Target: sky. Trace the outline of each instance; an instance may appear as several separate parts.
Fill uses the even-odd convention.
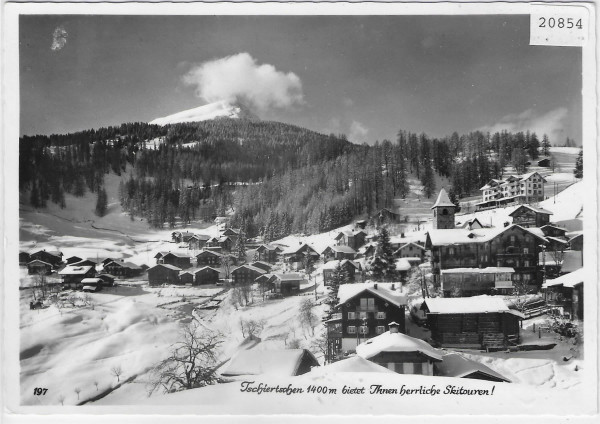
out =
[[[20,135],[63,133],[135,121],[148,121],[218,100],[237,99],[252,107],[262,119],[282,121],[326,133],[345,134],[356,143],[394,140],[399,129],[437,137],[476,130],[529,130],[548,134],[553,143],[562,143],[568,136],[581,145],[582,124],[581,95],[582,49],[574,47],[529,46],[529,16],[106,16],[20,16]]]

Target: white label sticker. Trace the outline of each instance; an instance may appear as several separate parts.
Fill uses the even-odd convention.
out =
[[[585,7],[552,5],[532,5],[530,20],[530,45],[563,46],[583,46],[587,42],[589,29],[588,20],[589,15],[588,11]]]

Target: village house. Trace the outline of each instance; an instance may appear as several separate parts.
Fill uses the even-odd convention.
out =
[[[307,373],[314,367],[318,367],[319,363],[312,353],[306,349],[293,349],[263,350],[257,347],[240,350],[234,354],[229,362],[227,362],[219,372],[221,376],[226,377],[248,376],[261,375],[274,375],[280,377],[288,377],[301,375]]]
[[[263,244],[258,246],[256,250],[258,260],[267,262],[272,263],[277,262],[278,256],[283,250],[281,247],[269,244]]]
[[[240,235],[240,230],[238,229],[228,228],[224,231],[223,231],[221,235],[227,237],[231,238],[234,243],[238,239]]]
[[[76,256],[71,256],[67,258],[66,259],[65,261],[67,265],[70,265],[79,262],[83,260],[83,258]]]
[[[31,261],[30,256],[28,252],[20,251],[19,252],[19,265],[26,265],[27,263]]]
[[[77,262],[71,263],[71,265],[84,266],[90,266],[94,267],[95,270],[97,265],[98,264],[94,261],[89,259],[84,259]]]
[[[485,294],[512,294],[514,289],[511,276],[515,273],[514,268],[506,267],[487,267],[485,268],[458,268],[443,270],[441,272],[441,289],[444,297],[464,297],[475,296]]]
[[[359,220],[354,223],[356,230],[363,230],[366,228],[367,224],[367,220]]]
[[[113,286],[115,281],[115,277],[113,275],[106,273],[102,273],[95,276],[103,281],[103,286],[106,287],[111,287]]]
[[[191,267],[191,259],[188,255],[170,252],[168,252],[161,257],[158,261],[159,264],[167,264],[175,266],[181,269],[186,269]]]
[[[420,308],[425,311],[427,318],[427,325],[431,332],[431,338],[438,346],[443,347],[484,349],[501,349],[520,342],[520,322],[525,316],[516,310],[509,309],[502,297],[482,295],[481,296],[452,298],[426,298]]]
[[[46,275],[51,273],[53,268],[52,264],[36,259],[27,263],[28,274],[31,275],[38,275],[36,274]]]
[[[397,276],[401,279],[404,280],[408,277],[410,271],[413,267],[412,263],[407,259],[409,258],[400,258],[396,260],[395,261],[395,268]]]
[[[419,258],[421,263],[425,256],[425,251],[426,251],[425,247],[413,242],[409,242],[401,246],[394,252],[394,256],[401,258]]]
[[[290,296],[299,293],[301,283],[306,280],[304,274],[296,273],[276,273],[271,281],[273,284],[273,291],[284,296]]]
[[[355,347],[357,355],[387,368],[397,373],[404,374],[413,374],[430,376],[434,375],[434,364],[438,363],[442,361],[442,353],[424,341],[399,332],[399,324],[395,322],[388,323],[389,330],[362,343]]]
[[[63,284],[67,284],[70,286],[74,285],[75,286],[81,283],[84,278],[91,278],[95,276],[95,270],[93,266],[88,266],[68,265],[58,272],[58,275],[61,276]]]
[[[209,266],[205,266],[194,272],[194,276],[195,276],[193,284],[195,285],[199,285],[216,284],[219,280],[219,273],[220,273],[219,269],[214,268]]]
[[[354,260],[357,254],[357,253],[352,247],[344,245],[340,245],[336,246],[330,246],[325,249],[322,253],[323,258],[325,262],[332,260],[344,260],[342,259]]]
[[[172,240],[177,243],[188,243],[190,239],[191,238],[195,236],[195,234],[191,232],[187,231],[184,232],[176,231],[172,233]]]
[[[338,233],[334,239],[338,246],[348,246],[354,250],[357,250],[365,244],[367,233],[361,230],[357,231],[345,230]]]
[[[456,352],[444,354],[442,360],[434,364],[434,375],[438,376],[460,378],[464,378],[482,380],[496,382],[505,382],[509,383],[512,381],[478,361],[472,360],[467,358],[461,354]]]
[[[243,265],[238,267],[231,271],[232,281],[233,285],[245,285],[254,283],[255,279],[261,275],[268,273],[264,270],[250,265]]]
[[[550,217],[553,213],[545,209],[528,205],[522,205],[509,214],[513,219],[513,224],[517,224],[524,228],[535,227],[543,227],[550,223]]]
[[[398,323],[400,332],[405,333],[405,310],[407,303],[407,298],[400,285],[396,283],[356,283],[339,285],[338,294],[338,303],[335,308],[335,312],[331,319],[327,321],[328,333],[328,357],[341,357],[341,352],[354,350],[358,344],[377,335],[382,334],[389,329],[387,324],[393,321]]]
[[[303,269],[304,267],[305,256],[308,255],[313,258],[311,259],[314,261],[318,260],[320,256],[318,252],[312,247],[305,243],[300,243],[299,245],[291,247],[282,252],[282,255],[285,261],[296,269]]]
[[[158,264],[148,269],[148,280],[150,285],[153,286],[165,284],[179,284],[179,273],[181,269],[175,266],[168,264]]]
[[[230,252],[233,248],[235,244],[235,242],[233,238],[229,236],[222,236],[217,239],[217,244],[221,249],[221,251],[228,252]]]
[[[30,260],[39,260],[51,264],[53,268],[57,268],[63,261],[62,260],[63,255],[62,252],[56,251],[52,251],[40,250],[30,255]]]
[[[220,266],[223,255],[218,252],[213,251],[209,250],[204,250],[196,255],[197,266]]]
[[[332,278],[338,265],[339,264],[343,273],[344,279],[344,283],[359,282],[363,282],[362,267],[360,263],[355,261],[345,259],[340,261],[330,261],[325,264],[322,268],[324,285],[327,286],[329,285]]]
[[[204,248],[211,236],[199,234],[197,235],[193,235],[188,241],[188,249],[191,250],[198,250]]]
[[[401,215],[398,213],[388,208],[382,208],[373,215],[373,220],[379,225],[389,224],[400,223],[401,219]]]
[[[544,292],[544,297],[548,305],[556,307],[562,308],[564,314],[568,314],[573,320],[583,320],[584,297],[584,279],[585,273],[583,267],[577,270],[553,279],[549,279],[543,284],[542,288]]]
[[[583,232],[573,232],[567,234],[569,243],[569,248],[574,251],[582,251],[583,253]]]
[[[78,286],[79,287],[84,291],[100,291],[103,287],[103,280],[97,277],[93,278],[83,278]]]
[[[129,278],[133,277],[138,276],[143,272],[142,268],[138,265],[131,262],[112,261],[104,266],[104,271],[112,275],[120,277]]]
[[[192,285],[194,281],[195,276],[193,270],[185,270],[179,272],[179,283],[183,285]]]

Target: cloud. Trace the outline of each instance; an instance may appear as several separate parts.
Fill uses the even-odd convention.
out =
[[[342,104],[346,107],[350,107],[354,106],[354,102],[351,98],[347,97],[343,97],[342,100]]]
[[[325,134],[332,134],[332,133],[336,135],[342,133],[342,125],[340,119],[334,117],[329,120],[326,125],[323,129],[322,132]]]
[[[546,133],[551,141],[562,141],[565,137],[565,121],[568,115],[568,108],[560,107],[541,115],[532,109],[528,109],[519,114],[510,114],[503,117],[495,124],[478,128],[481,131],[493,133],[505,130],[512,132],[526,131],[529,130],[537,133],[539,137]]]
[[[221,100],[233,101],[238,100],[249,103],[262,110],[266,110],[270,108],[286,108],[304,103],[301,79],[297,75],[291,72],[285,73],[277,70],[272,64],[259,64],[246,52],[194,65],[182,78],[185,84],[195,87],[197,96],[208,102],[213,102]]]
[[[355,141],[362,142],[366,141],[366,136],[370,130],[366,126],[357,121],[354,120],[350,127],[350,131],[349,138],[351,141]]]
[[[68,34],[64,27],[63,26],[59,26],[57,27],[56,27],[53,33],[53,38],[51,48],[51,50],[56,51],[61,49],[66,45],[67,41]]]

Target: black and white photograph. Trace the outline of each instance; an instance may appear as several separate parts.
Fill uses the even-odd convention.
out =
[[[10,410],[28,414],[151,413],[213,415],[534,415],[593,417],[598,411],[598,321],[596,49],[594,5],[536,7],[526,4],[185,4],[7,5],[3,61],[6,65],[3,121],[4,195],[4,371],[10,379],[3,387]]]

